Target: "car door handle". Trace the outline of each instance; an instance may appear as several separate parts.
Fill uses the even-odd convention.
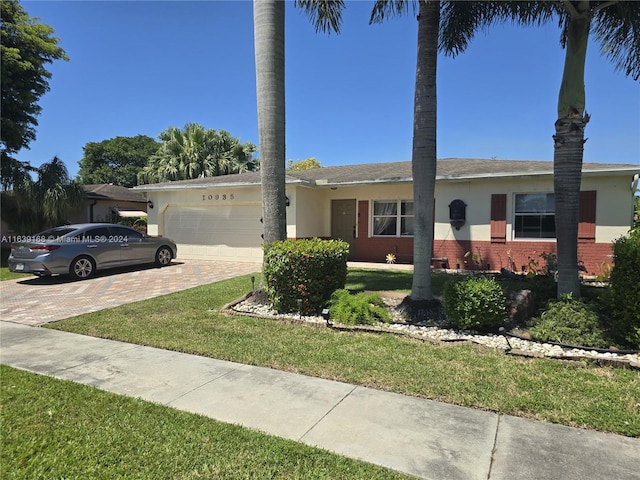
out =
[[[120,244],[121,247],[128,247],[129,245],[125,243],[124,244]]]
[[[96,244],[91,244],[86,246],[88,247],[86,248],[96,248],[99,246]]]

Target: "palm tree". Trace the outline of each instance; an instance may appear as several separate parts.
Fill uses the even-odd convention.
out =
[[[412,162],[414,205],[414,270],[411,293],[406,302],[415,304],[432,301],[431,270],[431,260],[433,241],[433,211],[437,157],[436,139],[437,125],[437,102],[436,81],[438,49],[453,57],[464,50],[483,16],[492,16],[492,2],[445,2],[431,1],[376,0],[369,23],[382,22],[388,16],[407,14],[412,6],[414,13],[418,6],[418,40],[415,87]],[[341,21],[341,10],[345,7],[342,1],[297,0],[297,5],[305,11],[315,25],[316,30],[339,33]]]
[[[436,163],[436,73],[440,11],[440,2],[419,2],[418,27],[418,46],[414,106],[414,125],[413,132],[412,165],[414,200],[414,270],[411,294],[409,298],[411,302],[429,301],[433,299],[431,283],[431,254],[433,242],[433,202],[435,190]],[[317,31],[340,33],[341,12],[345,5],[342,1],[328,1],[298,0],[296,4],[306,12]],[[369,23],[380,22],[388,15],[407,13],[409,2],[401,0],[379,0],[375,2]]]
[[[250,170],[257,165],[252,156],[256,146],[248,142],[241,145],[239,140],[225,131],[218,131],[211,129],[206,129],[197,123],[189,123],[182,129],[171,127],[161,133],[159,139],[163,142],[159,148],[157,153],[150,158],[148,164],[139,172],[139,183],[158,182],[189,179],[222,175]]]
[[[500,16],[509,17],[522,24],[542,24],[559,19],[561,27],[561,44],[566,50],[563,74],[559,94],[554,139],[554,183],[558,270],[557,298],[570,292],[575,298],[580,296],[577,253],[580,191],[585,128],[590,118],[585,109],[585,91],[584,78],[587,46],[592,32],[600,43],[602,53],[612,60],[616,68],[637,81],[640,76],[640,3],[630,2],[581,0],[556,2],[502,2]]]
[[[542,24],[559,17],[562,28],[561,45],[567,49],[558,105],[558,117],[554,139],[554,187],[556,207],[556,226],[558,262],[558,297],[565,293],[580,296],[578,272],[577,245],[579,213],[579,200],[585,127],[589,119],[585,111],[584,69],[589,34],[592,29],[604,52],[619,69],[636,80],[640,77],[640,3],[631,2],[578,0],[553,2],[442,2],[440,9],[439,49],[445,53],[454,56],[464,51],[476,31],[500,21],[510,19],[523,24]],[[426,46],[421,46],[422,40],[433,42],[433,38],[421,26],[434,20],[428,18],[437,12],[427,6],[440,2],[420,1],[418,61],[414,113],[414,145],[412,155],[416,217],[414,244],[414,272],[411,299],[419,300],[431,298],[429,267],[430,257],[429,243],[432,239],[432,232],[419,231],[430,224],[430,205],[424,203],[431,187],[416,169],[433,167],[431,160],[425,161],[420,152],[427,152],[426,139],[416,140],[415,135],[420,129],[419,117],[425,113],[426,105],[417,103],[432,100],[435,109],[435,87],[431,97],[418,92],[418,77],[429,68],[436,72],[436,58],[430,56],[427,64]],[[318,30],[332,30],[339,32],[340,17],[336,15],[335,9],[342,10],[342,2],[299,0],[297,4],[307,11]],[[403,0],[378,0],[375,5],[371,21],[381,21],[386,13],[405,13],[410,2]],[[434,114],[422,127],[431,131],[435,140],[436,119]]]
[[[212,161],[209,170],[212,175],[208,174],[204,176],[223,175],[253,171],[257,171],[260,163],[252,157],[256,149],[255,145],[247,142],[242,144],[227,131],[222,130],[217,132],[208,139],[212,152]]]
[[[440,2],[419,2],[417,60],[414,99],[414,111],[412,157],[412,166],[414,209],[414,269],[410,298],[413,302],[432,301],[431,270],[431,262],[433,242],[433,211],[437,162],[436,134],[437,128],[437,101],[436,80],[440,13]],[[386,9],[400,13],[404,9],[400,2],[377,1],[372,16],[373,21],[383,21]]]
[[[285,2],[281,0],[254,0],[253,8],[258,122],[264,232],[264,240],[266,244],[286,239],[285,153],[285,62],[284,36]]]
[[[12,190],[13,188],[22,184],[30,177],[30,173],[36,170],[27,162],[23,162],[15,159],[9,156],[6,151],[2,151],[0,154],[1,187],[2,191]]]
[[[2,201],[2,217],[16,233],[27,234],[34,234],[47,228],[67,223],[70,218],[81,210],[84,204],[85,194],[81,185],[71,180],[64,164],[59,158],[54,157],[51,161],[43,164],[35,170],[38,176],[37,180],[33,180],[29,177],[25,177],[21,183],[15,185],[12,191],[4,193]]]

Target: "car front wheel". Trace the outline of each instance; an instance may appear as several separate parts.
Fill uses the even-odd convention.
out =
[[[155,261],[156,265],[161,267],[166,266],[170,264],[172,259],[172,250],[168,247],[164,246],[159,248],[155,256]]]
[[[74,259],[70,266],[70,273],[73,278],[82,280],[90,278],[95,272],[95,265],[92,259],[85,256]]]

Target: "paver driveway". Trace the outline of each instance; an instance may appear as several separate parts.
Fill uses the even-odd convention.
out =
[[[250,273],[259,272],[262,265],[253,263],[183,260],[174,260],[171,265],[161,268],[142,266],[101,271],[93,278],[76,282],[65,276],[39,277],[28,277],[0,282],[0,320],[30,325],[39,325],[86,313],[92,312],[162,295]],[[248,283],[247,290],[252,287]]]

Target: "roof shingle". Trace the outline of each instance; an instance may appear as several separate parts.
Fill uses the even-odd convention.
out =
[[[323,167],[315,169],[298,171],[286,171],[286,184],[329,185],[391,183],[410,183],[412,179],[412,165],[410,161],[398,162],[376,163]],[[484,159],[468,159],[449,158],[438,160],[436,179],[456,179],[506,176],[553,175],[553,161],[524,161]],[[260,172],[248,172],[246,173],[137,186],[135,190],[158,190],[182,188],[203,188],[219,186],[236,186],[261,184]],[[638,169],[638,166],[625,164],[583,163],[583,172],[629,170]]]

